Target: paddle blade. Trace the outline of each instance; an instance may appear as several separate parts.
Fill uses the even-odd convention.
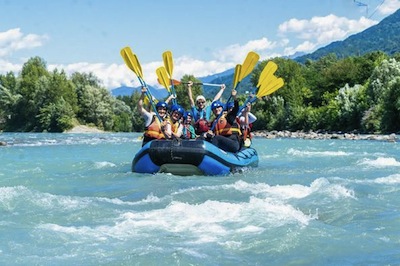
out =
[[[237,64],[235,68],[233,79],[233,89],[235,89],[239,81],[239,78],[241,70],[242,65],[238,64]]]
[[[131,51],[130,47],[125,47],[121,49],[120,53],[125,63],[128,67],[130,69],[136,74],[135,69],[128,55],[129,51]]]
[[[142,69],[137,57],[136,54],[133,53],[130,47],[124,47],[120,52],[126,64],[139,78],[143,79]]]
[[[165,67],[162,66],[158,68],[157,67],[156,72],[157,76],[160,83],[161,84],[166,88],[169,93],[170,93],[169,78],[166,70]]]
[[[280,88],[284,85],[284,82],[282,78],[278,78],[274,76],[272,77],[274,77],[271,82],[262,84],[257,93],[257,98],[260,98],[271,94]]]
[[[259,56],[257,53],[253,52],[249,52],[245,60],[242,65],[241,72],[239,78],[239,82],[245,78],[246,76],[250,74],[258,62],[259,58]]]
[[[175,79],[170,80],[172,81],[172,83],[174,86],[182,84],[186,84],[188,83],[183,83]],[[160,85],[163,85],[160,80],[159,77],[157,80]]]
[[[139,73],[137,73],[139,77],[143,79],[143,75],[142,68],[136,55],[137,54],[133,54],[133,63],[138,72]]]
[[[148,95],[146,95],[143,100],[144,104],[146,105],[150,105],[150,102],[148,97],[146,96]]]
[[[259,78],[258,82],[257,87],[260,87],[262,83],[269,82],[267,81],[271,78],[278,68],[277,64],[272,61],[269,61],[264,68],[261,73],[259,77]]]
[[[170,78],[172,78],[173,70],[173,61],[172,52],[170,51],[165,51],[162,55],[165,68]]]
[[[158,100],[156,98],[152,97],[152,102],[150,102],[149,97],[147,94],[146,96],[145,96],[143,101],[145,105],[151,105],[153,102],[153,104],[157,104]]]
[[[172,79],[172,82],[174,86],[182,84],[181,83],[181,82],[175,79]]]

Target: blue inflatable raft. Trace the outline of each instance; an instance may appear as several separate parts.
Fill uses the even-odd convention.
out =
[[[245,148],[236,153],[230,153],[222,150],[210,143],[204,140],[154,140],[149,142],[140,149],[135,156],[132,162],[132,171],[140,173],[155,173],[160,172],[171,173],[177,175],[226,175],[230,173],[239,171],[245,168],[258,166],[258,156],[257,151],[253,148]]]

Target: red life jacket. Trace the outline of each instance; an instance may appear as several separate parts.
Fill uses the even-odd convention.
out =
[[[195,122],[194,127],[197,135],[201,135],[199,134],[206,132],[210,129],[210,125],[208,121],[206,120],[207,119],[201,118]]]

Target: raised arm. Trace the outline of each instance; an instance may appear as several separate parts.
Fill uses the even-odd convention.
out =
[[[194,99],[193,100],[192,89],[193,83],[194,82],[190,81],[188,83],[188,93],[190,104],[191,107],[195,106]]]
[[[225,88],[226,88],[225,85],[226,84],[222,84],[220,88],[220,90],[215,96],[212,102],[219,100],[221,98]]]
[[[176,98],[172,93],[165,101],[167,104],[171,101],[171,100]]]
[[[141,91],[141,95],[138,101],[137,106],[138,110],[140,114],[144,115],[149,112],[144,108],[143,103],[145,95],[147,89],[144,87],[142,87]]]
[[[239,104],[237,98],[237,92],[236,90],[232,90],[231,95],[234,100],[234,105],[233,109],[229,112],[227,114],[226,118],[229,124],[231,124],[231,125],[235,122],[237,114],[239,110]]]

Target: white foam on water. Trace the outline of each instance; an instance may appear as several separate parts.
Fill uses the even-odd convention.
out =
[[[116,167],[117,165],[111,162],[103,161],[105,162],[95,162],[95,164],[94,164],[96,169],[100,169],[112,167]]]
[[[388,184],[386,185],[400,184],[400,174],[394,174],[386,177],[383,177],[375,179],[374,182],[378,184]]]
[[[243,192],[249,192],[255,195],[265,194],[274,195],[278,198],[282,199],[299,198],[303,198],[311,194],[312,190],[308,187],[301,185],[296,184],[290,185],[281,185],[271,186],[265,183],[248,183],[242,180],[239,180],[233,184],[227,185],[223,185],[224,189],[229,189],[233,188],[236,190]]]
[[[259,155],[259,157],[261,160],[265,159],[278,158],[281,156],[278,154],[265,154],[263,155]]]
[[[314,193],[325,194],[335,199],[342,198],[354,198],[354,191],[345,187],[341,185],[335,184],[330,183],[327,178],[318,178],[311,183],[310,186],[306,186],[298,184],[286,185],[281,185],[271,186],[267,184],[263,183],[259,183],[251,184],[241,180],[231,185],[225,185],[226,187],[233,186],[236,190],[244,192],[250,192],[255,195],[272,195],[274,198],[279,199],[286,200],[295,198],[299,199],[304,198]]]
[[[3,204],[8,204],[14,199],[20,196],[21,194],[22,193],[28,190],[26,187],[22,186],[19,186],[15,187],[0,187],[0,203]]]
[[[379,157],[375,159],[371,159],[365,158],[363,159],[358,162],[358,165],[362,165],[375,168],[395,167],[399,167],[400,166],[400,162],[395,159],[396,158],[390,157]]]
[[[160,198],[156,196],[153,195],[153,193],[150,193],[147,197],[139,201],[132,202],[130,201],[124,201],[120,199],[116,198],[107,198],[101,197],[96,198],[97,201],[102,202],[112,203],[112,204],[124,206],[125,205],[129,206],[140,205],[144,205],[150,203],[158,203],[162,201],[162,198]]]
[[[102,240],[113,238],[122,239],[142,237],[148,235],[167,235],[174,234],[182,236],[185,235],[189,242],[196,244],[207,243],[213,242],[217,243],[226,237],[230,237],[240,235],[248,236],[252,234],[257,235],[267,230],[287,224],[296,224],[301,227],[306,226],[311,220],[317,217],[303,213],[299,210],[288,204],[267,199],[262,199],[255,197],[250,197],[249,202],[240,202],[236,203],[224,202],[213,200],[208,200],[202,203],[196,204],[174,201],[164,208],[137,212],[130,211],[122,214],[115,220],[115,225],[105,225],[93,227],[85,226],[63,226],[49,223],[40,225],[38,229],[54,231],[85,238],[87,237]]]
[[[339,156],[351,156],[353,153],[341,151],[315,151],[299,150],[291,148],[290,148],[287,153],[290,155],[304,157],[318,157],[322,156],[326,157]]]
[[[85,197],[85,198],[80,197],[68,196],[54,195],[49,193],[45,193],[29,189],[23,186],[17,186],[15,187],[0,187],[0,204],[12,208],[18,205],[33,206],[41,208],[39,209],[56,210],[72,210],[83,209],[91,205],[93,202],[92,198]]]
[[[46,146],[65,145],[97,145],[107,143],[113,143],[117,144],[138,142],[142,140],[140,140],[127,134],[105,134],[101,133],[97,134],[89,134],[85,133],[79,134],[56,134],[48,133],[50,134],[42,133],[37,134],[33,133],[26,133],[17,137],[5,140],[9,146],[26,147]]]
[[[204,190],[218,191],[221,190],[235,190],[244,193],[248,193],[252,195],[261,196],[275,199],[276,200],[285,200],[306,198],[314,193],[327,195],[334,199],[347,198],[355,198],[354,190],[347,188],[342,185],[331,183],[327,178],[318,178],[312,182],[309,186],[299,184],[283,185],[278,185],[272,186],[265,183],[249,183],[242,180],[239,180],[232,184],[228,184],[213,186],[207,186],[193,187],[186,189],[182,189],[177,192],[172,193],[172,195],[183,194],[189,192]]]
[[[311,183],[311,188],[314,192],[322,194],[326,194],[334,199],[348,198],[352,198],[355,199],[355,193],[353,189],[346,188],[345,186],[337,184],[334,184],[330,183],[328,179],[324,178],[318,178]]]

